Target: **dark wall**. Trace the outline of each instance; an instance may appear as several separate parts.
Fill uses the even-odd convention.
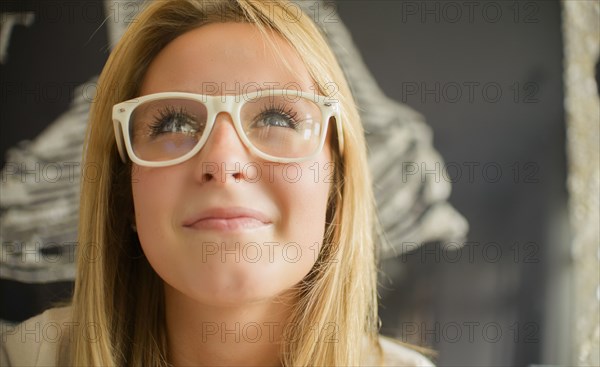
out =
[[[106,29],[102,25],[104,18],[104,8],[101,0],[90,0],[80,3],[70,1],[37,1],[24,0],[20,1],[2,1],[0,10],[4,14],[14,12],[32,12],[35,18],[31,25],[16,24],[11,28],[6,61],[0,65],[0,79],[2,83],[0,96],[1,110],[0,156],[4,157],[7,149],[24,139],[30,139],[34,137],[66,110],[73,97],[75,88],[97,74],[102,68],[108,56],[108,43]]]
[[[424,115],[434,131],[434,144],[446,161],[447,174],[442,167],[422,167],[419,173],[433,175],[454,182],[450,202],[471,222],[468,240],[462,243],[433,244],[384,264],[392,281],[383,280],[381,315],[386,333],[429,345],[439,352],[439,365],[525,365],[542,362],[547,326],[549,281],[556,255],[569,246],[555,234],[564,221],[566,206],[565,136],[562,85],[562,51],[560,3],[552,1],[487,1],[465,2],[423,1],[336,1],[337,9],[363,54],[364,60],[387,95],[412,107]],[[449,250],[463,245],[462,251]]]

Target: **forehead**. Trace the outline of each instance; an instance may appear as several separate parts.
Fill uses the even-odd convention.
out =
[[[314,87],[307,69],[293,48],[280,35],[274,35],[275,49],[265,40],[255,25],[245,23],[216,23],[197,28],[181,35],[168,44],[152,61],[142,81],[141,95],[167,91],[177,91],[207,94],[238,94],[258,89],[299,89],[310,92]],[[284,65],[282,58],[289,64],[289,68]]]

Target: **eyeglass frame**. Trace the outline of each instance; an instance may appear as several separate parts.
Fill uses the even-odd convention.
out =
[[[217,115],[222,112],[226,112],[231,116],[237,135],[246,147],[255,155],[266,160],[279,163],[298,163],[315,158],[323,150],[330,118],[335,117],[340,156],[343,156],[344,148],[343,134],[341,117],[338,101],[332,98],[314,93],[288,89],[289,90],[258,90],[250,93],[231,95],[208,95],[185,92],[162,92],[149,94],[118,103],[113,106],[112,114],[113,124],[118,151],[122,161],[126,162],[127,155],[135,163],[141,166],[154,167],[162,167],[175,165],[187,161],[197,154],[206,144],[216,122]],[[255,98],[264,97],[288,96],[290,94],[310,100],[320,108],[322,117],[321,135],[318,147],[312,155],[299,158],[283,158],[270,155],[261,151],[253,145],[243,131],[240,113],[244,104]],[[206,127],[196,145],[187,153],[177,158],[158,162],[142,160],[134,154],[130,135],[129,126],[132,113],[140,105],[146,102],[171,98],[186,99],[200,102],[206,107],[207,113]],[[123,149],[123,142],[125,146],[126,155]]]

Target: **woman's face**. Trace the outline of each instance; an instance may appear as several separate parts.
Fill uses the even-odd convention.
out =
[[[280,295],[298,283],[309,271],[315,262],[324,236],[326,208],[332,170],[329,137],[321,154],[314,160],[296,164],[280,164],[263,160],[253,155],[241,141],[228,114],[223,112],[218,115],[212,132],[206,144],[198,154],[187,161],[173,166],[153,168],[133,165],[132,186],[137,230],[144,253],[154,269],[165,282],[166,287],[202,303],[214,305],[231,305],[264,300]],[[140,95],[171,91],[218,95],[237,94],[263,88],[283,89],[285,85],[300,86],[303,91],[313,92],[313,84],[303,63],[282,38],[275,38],[279,48],[276,52],[269,48],[253,25],[237,23],[219,23],[201,27],[181,35],[166,46],[152,62],[142,82]],[[251,219],[195,221],[207,210],[241,207],[257,211],[265,215],[262,220]],[[301,77],[294,76],[281,63],[283,57]]]

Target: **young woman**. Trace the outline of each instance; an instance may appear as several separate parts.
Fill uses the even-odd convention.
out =
[[[13,365],[224,366],[285,366],[432,365],[418,353],[378,336],[376,281],[375,213],[363,131],[350,91],[338,63],[314,23],[290,3],[283,1],[226,1],[175,0],[152,2],[135,20],[112,53],[100,77],[84,151],[84,164],[96,167],[99,175],[82,183],[76,286],[72,306],[51,310],[26,322],[5,340],[2,356]],[[41,330],[55,324],[57,336],[36,338],[25,332],[35,325]]]

